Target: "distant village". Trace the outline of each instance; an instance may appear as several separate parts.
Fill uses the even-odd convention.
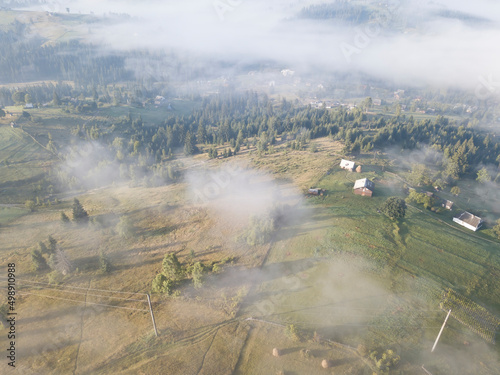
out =
[[[484,219],[466,211],[459,211],[453,218],[453,222],[454,222],[470,230],[475,231],[479,230],[484,223]],[[355,180],[353,187],[353,194],[365,197],[372,197],[375,191],[375,183],[367,178]],[[349,172],[362,173],[362,165],[356,166],[355,162],[350,160],[342,159],[339,165],[340,168]],[[439,197],[432,192],[427,191],[423,192],[429,197],[435,199],[438,204],[445,209],[451,211],[453,210],[454,202]],[[313,196],[323,196],[327,193],[326,190],[319,188],[310,188],[308,191],[308,195]],[[406,189],[407,193],[416,189],[410,188]]]

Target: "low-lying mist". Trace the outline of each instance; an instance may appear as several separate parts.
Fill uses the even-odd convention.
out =
[[[91,12],[99,16],[103,14],[129,14],[120,21],[102,22],[91,25],[91,41],[120,50],[175,51],[192,55],[191,63],[208,67],[213,60],[225,61],[229,70],[221,66],[220,75],[230,75],[233,66],[243,63],[273,61],[282,68],[290,68],[301,74],[321,71],[326,75],[336,72],[355,72],[402,85],[446,87],[456,87],[474,90],[485,85],[494,87],[485,87],[493,94],[497,92],[496,83],[500,76],[500,53],[493,47],[500,38],[500,4],[486,0],[471,3],[463,1],[442,1],[438,3],[416,0],[404,2],[352,2],[352,8],[357,4],[372,12],[370,18],[347,25],[333,16],[310,18],[301,16],[302,9],[321,2],[309,1],[252,1],[200,0],[185,2],[168,1],[162,2],[152,0],[138,3],[127,1],[57,1],[55,5],[63,12],[68,7],[72,13]]]

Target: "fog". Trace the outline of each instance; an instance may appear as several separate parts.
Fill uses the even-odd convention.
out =
[[[355,72],[402,85],[414,85],[449,86],[498,93],[497,82],[500,78],[500,52],[494,47],[500,38],[500,4],[494,1],[482,0],[472,3],[465,1],[388,1],[381,4],[367,1],[351,2],[377,8],[378,12],[368,24],[346,25],[330,19],[322,20],[298,17],[305,6],[324,3],[319,1],[292,1],[196,0],[187,2],[169,1],[143,1],[139,3],[130,1],[61,1],[49,0],[35,8],[65,12],[66,6],[73,12],[93,13],[98,16],[114,14],[128,14],[121,21],[105,22],[92,25],[91,41],[122,50],[139,49],[159,52],[168,51],[189,54],[192,62],[202,63],[217,60],[227,62],[229,66],[245,63],[249,64],[272,60],[277,67],[294,69],[299,74],[316,73]]]

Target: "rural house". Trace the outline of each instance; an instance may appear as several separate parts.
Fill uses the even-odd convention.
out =
[[[441,206],[449,210],[452,210],[452,208],[454,204],[454,202],[444,199],[443,200]]]
[[[341,168],[352,172],[354,170],[355,162],[342,159],[340,165]]]
[[[468,212],[464,212],[455,216],[453,219],[453,221],[471,230],[476,231],[480,228],[483,222],[481,218],[474,215]]]
[[[363,196],[367,196],[371,197],[373,195],[374,187],[374,183],[368,179],[366,177],[365,179],[361,179],[356,181],[354,185],[353,190],[354,194]]]

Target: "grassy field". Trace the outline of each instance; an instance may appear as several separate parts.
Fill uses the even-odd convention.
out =
[[[21,296],[17,306],[22,322],[18,357],[21,364],[38,373],[112,374],[116,373],[171,374],[308,374],[325,373],[360,374],[376,372],[373,361],[358,355],[355,348],[361,343],[371,350],[394,350],[402,359],[395,373],[420,374],[422,363],[434,374],[495,374],[499,351],[452,318],[436,352],[430,356],[430,348],[446,314],[438,308],[442,291],[448,286],[500,315],[499,243],[487,234],[469,232],[453,224],[449,213],[438,214],[410,207],[405,220],[395,223],[377,211],[387,196],[402,195],[402,182],[394,173],[385,171],[385,161],[357,158],[363,169],[361,175],[338,170],[341,145],[326,138],[317,140],[318,152],[287,151],[278,145],[276,153],[260,157],[252,149],[228,160],[265,172],[244,182],[260,191],[259,186],[269,183],[276,187],[292,212],[266,245],[249,246],[238,239],[246,225],[244,209],[227,197],[203,204],[193,201],[187,182],[154,188],[115,186],[92,190],[78,197],[94,220],[85,226],[60,222],[61,211],[71,216],[71,194],[60,195],[61,203],[32,212],[6,206],[0,210],[0,263],[16,262]],[[195,289],[188,280],[179,285],[180,297],[151,296],[160,337],[155,338],[144,293],[151,290],[151,281],[160,270],[163,256],[174,251],[184,266],[198,260],[206,264],[232,255],[236,261],[223,267],[222,273],[205,275],[203,288]],[[47,242],[47,236],[52,234],[73,264],[75,270],[55,283],[50,271],[32,272],[29,252],[41,241]],[[366,176],[376,182],[374,198],[359,197],[351,193],[354,180]],[[119,237],[116,226],[122,216],[133,223],[135,235],[131,238]],[[51,121],[48,111],[38,131],[47,132],[46,126],[61,127],[61,139],[68,120]],[[191,169],[214,169],[225,166],[226,160],[210,160],[200,166],[201,155]],[[99,270],[99,254],[104,251],[113,266],[109,274]],[[328,190],[324,197],[306,197],[305,190],[312,186]],[[299,331],[298,339],[285,330],[292,323]],[[322,359],[330,360],[331,369],[321,368]],[[281,350],[281,357],[272,356],[273,347]],[[230,208],[220,208],[229,199]]]
[[[32,198],[36,183],[41,179],[51,166],[56,157],[38,144],[19,128],[12,128],[7,125],[2,125],[0,129],[0,199],[2,203],[24,203],[25,199]]]

